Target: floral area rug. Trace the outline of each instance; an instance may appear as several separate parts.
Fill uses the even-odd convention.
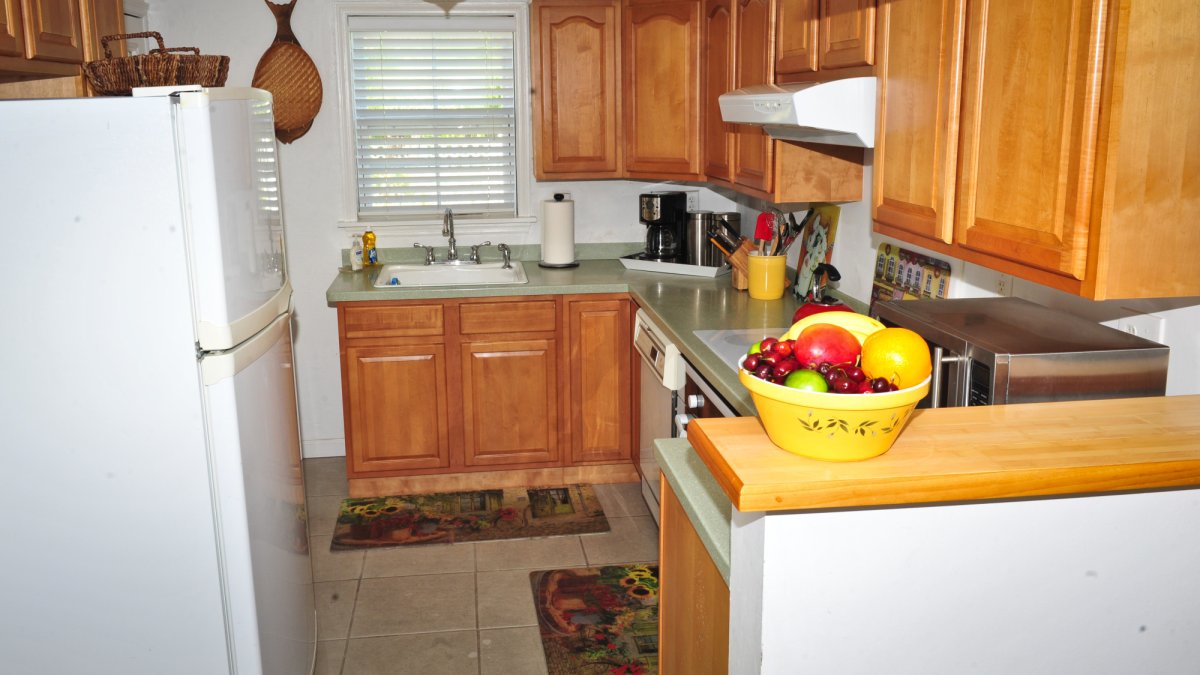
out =
[[[609,524],[591,485],[574,484],[560,487],[510,488],[463,492],[347,499],[342,502],[331,545],[332,550],[343,550],[421,544],[466,542],[582,534],[609,531]]]
[[[540,633],[550,675],[655,675],[658,670],[658,570],[656,565],[641,564],[532,572],[531,581]]]

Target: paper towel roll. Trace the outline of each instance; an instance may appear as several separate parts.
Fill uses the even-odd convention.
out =
[[[574,202],[556,194],[556,200],[547,200],[542,202],[541,236],[541,260],[540,265],[548,267],[568,267],[576,265],[575,258],[574,223]]]

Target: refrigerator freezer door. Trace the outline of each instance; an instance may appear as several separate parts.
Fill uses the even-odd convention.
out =
[[[288,675],[311,672],[315,626],[311,571],[309,559],[305,499],[297,425],[290,326],[291,315],[286,313],[245,343],[225,353],[204,356],[201,365],[205,386],[205,407],[210,428],[209,452],[215,495],[214,515],[219,534],[227,616],[237,673]]]
[[[197,340],[204,351],[227,349],[249,338],[287,310],[291,292],[287,278],[279,175],[270,94],[255,89],[213,90],[179,93],[176,111],[180,171],[197,317]]]

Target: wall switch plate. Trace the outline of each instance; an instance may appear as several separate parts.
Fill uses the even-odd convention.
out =
[[[1128,311],[1133,312],[1130,316],[1121,318],[1116,321],[1116,328],[1136,336],[1159,343],[1163,343],[1165,336],[1165,319],[1156,315],[1139,313],[1124,307]]]

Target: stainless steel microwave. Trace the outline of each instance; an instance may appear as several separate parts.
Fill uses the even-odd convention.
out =
[[[1100,324],[1017,298],[1015,297],[937,300],[892,300],[877,302],[872,313],[886,325],[910,328],[929,342],[934,366],[930,392],[918,407],[942,407],[1154,396],[1165,394],[1169,347]]]

